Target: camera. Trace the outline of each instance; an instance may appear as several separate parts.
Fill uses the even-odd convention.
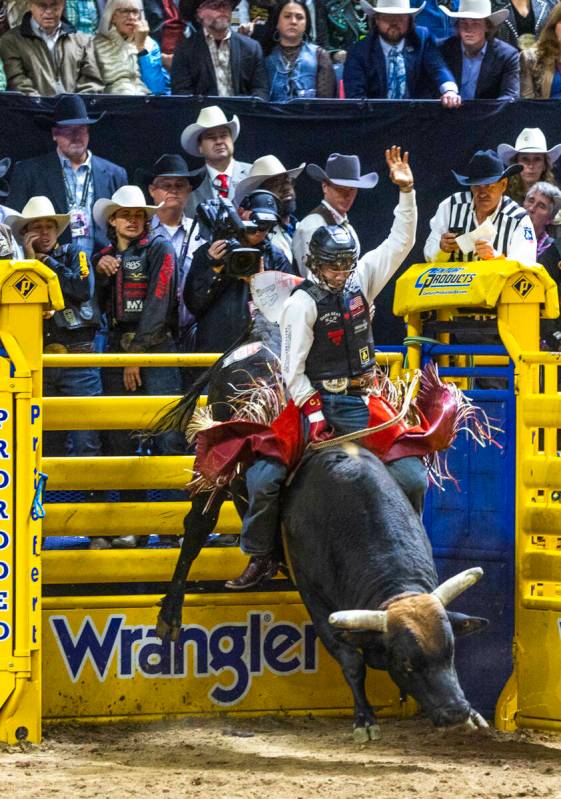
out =
[[[258,272],[260,268],[261,250],[257,248],[243,246],[240,241],[240,236],[246,233],[252,233],[258,230],[258,226],[252,222],[243,221],[238,214],[231,201],[222,198],[208,200],[198,205],[195,214],[199,227],[199,235],[206,241],[210,243],[224,239],[227,243],[227,251],[224,257],[224,273],[234,277],[248,277]]]

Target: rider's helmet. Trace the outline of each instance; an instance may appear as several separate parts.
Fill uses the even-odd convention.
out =
[[[358,252],[357,241],[347,225],[324,225],[315,230],[310,241],[306,265],[321,284],[326,282],[323,268],[327,267],[337,272],[344,272],[349,274],[356,268]]]

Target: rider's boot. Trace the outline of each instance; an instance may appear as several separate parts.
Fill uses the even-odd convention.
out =
[[[243,590],[255,587],[265,580],[273,578],[277,574],[278,568],[278,564],[272,554],[262,556],[252,556],[242,574],[238,577],[225,583],[225,587],[232,590]]]

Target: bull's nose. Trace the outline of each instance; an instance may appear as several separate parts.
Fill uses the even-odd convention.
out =
[[[469,718],[470,712],[470,707],[467,702],[455,703],[457,704],[442,707],[435,709],[431,715],[433,723],[437,727],[447,727],[463,723]]]

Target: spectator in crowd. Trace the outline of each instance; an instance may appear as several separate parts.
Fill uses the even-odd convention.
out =
[[[190,35],[179,43],[175,51],[171,68],[172,92],[178,94],[213,96],[238,96],[243,95],[260,97],[264,100],[268,98],[268,86],[261,46],[255,41],[231,30],[231,18],[235,0],[187,0],[182,4],[184,19],[189,23],[197,23],[197,29],[188,28]]]
[[[100,20],[105,7],[106,0],[66,0],[64,14],[69,23],[74,26],[76,30],[89,35],[93,35],[97,32]]]
[[[548,150],[545,136],[539,128],[526,128],[518,135],[514,147],[507,144],[500,144],[497,149],[498,154],[505,165],[514,164],[522,164],[522,170],[510,177],[507,192],[509,197],[521,205],[530,187],[539,181],[555,184],[552,168],[561,155],[561,143]]]
[[[530,48],[522,51],[520,55],[521,77],[521,94],[524,99],[545,99],[561,97],[561,24],[561,3],[553,8],[542,29],[536,44]]]
[[[104,85],[104,92],[110,94],[130,95],[143,94],[170,94],[169,72],[163,68],[160,48],[156,41],[148,35],[149,29],[143,12],[141,0],[109,0],[102,16],[98,32],[94,39],[94,48],[99,69]]]
[[[186,277],[190,268],[194,252],[204,242],[196,235],[197,231],[191,218],[187,217],[184,211],[189,195],[200,183],[203,178],[202,171],[190,172],[185,161],[180,155],[164,154],[154,164],[147,178],[149,194],[158,210],[151,220],[151,230],[153,234],[160,234],[171,242],[175,251],[177,268],[177,294],[179,306],[179,331],[178,340],[180,352],[193,352],[194,342],[194,317],[187,309],[183,300],[183,291]]]
[[[75,29],[63,16],[64,0],[31,0],[30,9],[23,17],[21,24],[0,36],[0,58],[4,65],[9,90],[29,95],[51,96],[66,93],[95,93],[103,91],[103,85],[95,59],[91,38]]]
[[[305,0],[280,0],[272,14],[262,43],[269,83],[269,99],[274,102],[283,102],[294,98],[337,97],[337,81],[329,55],[325,50],[309,41],[311,19]]]
[[[15,210],[4,205],[0,204],[0,258],[12,258],[19,259],[23,258],[23,250],[17,242],[12,233],[10,228],[5,223],[7,217],[16,214]],[[11,165],[11,158],[4,158],[0,160],[0,199],[7,197],[10,192],[10,186],[5,177],[9,170]]]
[[[195,316],[197,323],[196,352],[224,352],[240,337],[250,321],[250,289],[247,280],[230,275],[223,265],[228,249],[225,240],[217,240],[210,244],[205,244],[196,251],[185,284],[184,297],[186,306]],[[239,213],[258,226],[255,232],[246,232],[240,239],[242,246],[261,249],[264,269],[292,273],[292,266],[285,256],[267,241],[267,235],[280,218],[277,198],[269,192],[258,190],[244,198]]]
[[[90,127],[99,122],[105,112],[88,114],[83,99],[78,96],[66,96],[59,99],[51,116],[35,118],[38,124],[51,130],[56,149],[50,153],[16,163],[13,172],[8,204],[20,211],[31,196],[48,196],[58,214],[70,213],[71,221],[62,239],[63,243],[72,240],[90,256],[106,244],[105,227],[99,229],[92,214],[92,209],[96,200],[109,196],[128,181],[124,168],[95,155],[88,149]]]
[[[554,238],[548,233],[548,228],[553,222],[557,214],[561,209],[561,190],[556,186],[543,181],[539,181],[530,187],[524,200],[523,206],[527,212],[532,222],[536,236],[538,262],[550,267],[542,258],[554,242]],[[554,263],[557,268],[560,258],[558,254]],[[555,278],[559,283],[560,275]]]
[[[59,245],[58,241],[62,231],[70,225],[70,214],[57,214],[50,200],[43,196],[31,197],[20,214],[10,215],[6,221],[23,248],[25,259],[38,259],[55,272],[59,281],[65,305],[64,310],[57,311],[43,322],[44,353],[93,353],[93,342],[100,320],[99,311],[94,298],[93,282],[89,280],[90,265],[86,253],[73,243]],[[45,368],[43,378],[43,396],[101,396],[102,390],[99,369],[90,367],[76,368]],[[102,453],[98,431],[75,430],[68,433],[64,431],[45,432],[43,454],[53,456],[98,456]]]
[[[177,328],[176,270],[174,248],[169,239],[157,232],[150,234],[150,220],[161,207],[147,205],[141,189],[136,186],[126,185],[117,190],[110,199],[98,199],[93,211],[97,226],[107,225],[107,235],[111,243],[94,256],[98,294],[109,323],[108,351],[115,353],[168,353],[178,351],[174,338]],[[113,368],[105,369],[103,375],[104,392],[108,395],[142,394],[147,395],[174,395],[183,393],[179,369],[175,367],[142,368],[128,365],[125,369]],[[152,443],[151,452],[158,455],[185,453],[185,442],[180,434],[172,431],[157,436]],[[113,430],[107,440],[112,455],[135,454],[140,444],[126,430]],[[112,540],[113,547],[131,547],[137,544],[135,536],[125,536]],[[130,501],[139,499],[137,491],[121,492],[121,500]],[[109,541],[97,542],[97,546],[109,546]]]
[[[374,27],[367,37],[350,48],[345,64],[344,75],[345,94],[347,98],[379,98],[398,99],[415,98],[423,95],[426,90],[424,83],[428,79],[432,90],[437,91],[444,107],[458,107],[461,103],[458,87],[452,74],[445,64],[432,37],[426,28],[416,27],[414,19],[421,9],[410,8],[409,0],[379,0],[375,9],[363,0],[363,6],[374,20]]]
[[[193,217],[197,205],[204,200],[220,197],[227,199],[233,199],[236,187],[242,178],[247,176],[250,169],[250,163],[237,161],[234,157],[234,144],[239,136],[240,128],[238,117],[234,115],[229,122],[219,106],[211,106],[202,109],[195,123],[186,127],[181,136],[181,146],[188,155],[205,159],[205,165],[202,169],[203,179],[199,187],[190,194],[185,213]]]
[[[360,256],[360,243],[358,237],[347,216],[356,198],[359,189],[373,189],[378,183],[378,174],[373,172],[361,176],[361,165],[358,156],[335,153],[328,157],[325,170],[315,164],[309,164],[306,171],[312,179],[321,182],[324,200],[299,223],[293,238],[293,253],[297,269],[303,277],[309,277],[306,262],[309,249],[309,243],[314,232],[319,226],[339,224],[347,226],[353,234],[357,244],[357,255]]]
[[[556,4],[555,0],[493,0],[493,10],[505,9],[509,12],[507,18],[499,28],[497,33],[498,37],[517,49],[522,51],[534,45],[541,32],[548,21],[548,17]]]
[[[443,6],[439,5],[439,0],[412,0],[412,6],[419,8],[419,12],[415,19],[416,25],[427,28],[436,41],[448,38],[454,34],[453,21],[449,16],[441,14]],[[450,0],[447,6],[448,10],[457,12],[459,0]]]
[[[520,93],[519,55],[516,49],[494,37],[496,27],[509,15],[506,9],[492,13],[490,0],[460,0],[459,11],[451,11],[445,6],[440,6],[443,13],[456,21],[456,34],[440,44],[440,51],[460,89],[462,100],[481,99],[516,99]]]
[[[356,42],[366,37],[368,33],[368,18],[361,0],[318,0],[316,5],[317,29],[315,41],[329,52],[334,62],[340,64],[344,62],[348,49]]]
[[[177,3],[173,0],[143,0],[144,11],[152,37],[157,41],[161,48],[163,66],[170,71],[174,51],[183,37],[184,27]]]
[[[294,183],[305,167],[304,162],[298,167],[290,169],[285,168],[281,161],[275,155],[266,155],[256,160],[252,165],[248,176],[238,183],[234,201],[238,206],[246,195],[259,188],[272,192],[279,199],[279,208],[280,222],[274,226],[269,236],[271,243],[285,254],[286,258],[291,262],[293,261],[292,246],[292,241],[298,222],[296,216],[296,196]]]
[[[459,184],[466,189],[452,195],[441,202],[430,224],[431,231],[425,245],[424,252],[427,261],[470,261],[476,259],[487,260],[498,257],[512,258],[524,264],[536,264],[536,238],[531,221],[526,211],[505,194],[509,177],[523,169],[520,163],[505,167],[496,152],[489,150],[476,152],[469,162],[466,176],[453,172]],[[461,250],[456,240],[457,236],[477,230],[487,220],[492,223],[492,239],[487,234],[473,241],[473,250],[466,252]]]

